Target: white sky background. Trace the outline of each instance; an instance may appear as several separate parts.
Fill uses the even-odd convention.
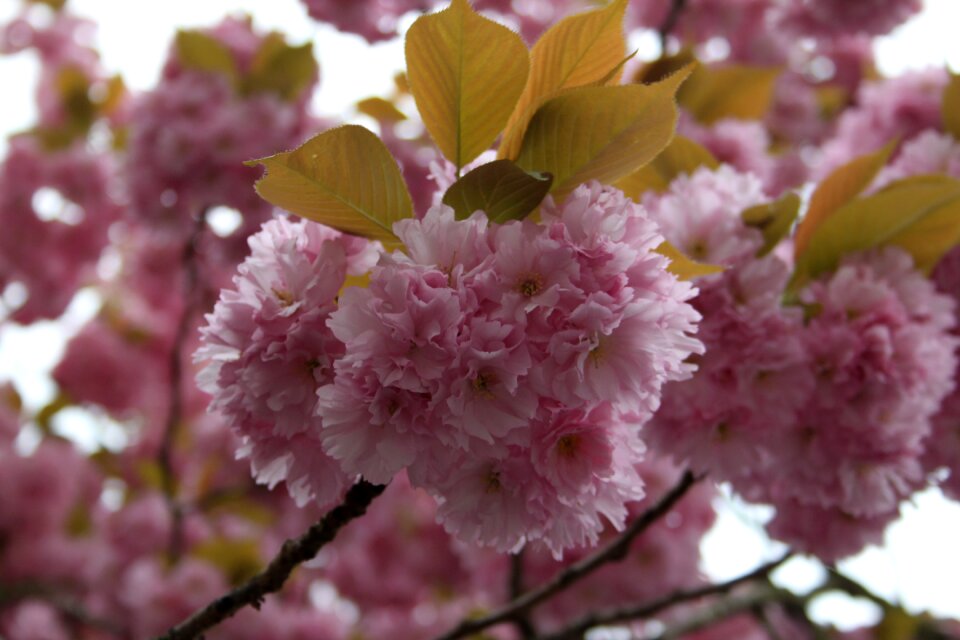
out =
[[[321,84],[313,103],[315,111],[348,119],[356,115],[351,106],[360,98],[389,93],[394,73],[404,68],[402,44],[398,41],[370,46],[358,37],[345,35],[311,21],[298,0],[166,0],[162,3],[136,0],[69,0],[74,12],[97,21],[99,46],[107,70],[120,72],[131,89],[147,89],[154,84],[176,28],[210,26],[229,13],[250,12],[258,28],[282,30],[292,42],[313,41],[321,66]],[[944,500],[936,490],[919,495],[903,508],[904,519],[888,529],[886,545],[842,563],[840,568],[886,597],[903,602],[910,611],[929,610],[936,614],[960,618],[960,594],[955,582],[960,574],[960,505]],[[96,296],[81,295],[59,323],[42,323],[25,329],[8,326],[0,330],[0,380],[15,378],[29,408],[36,409],[51,399],[54,389],[47,373],[61,356],[66,339],[96,311]],[[960,43],[955,32],[960,24],[960,0],[927,0],[924,13],[877,43],[879,68],[887,75],[944,63],[960,71]],[[715,579],[731,578],[778,554],[782,546],[768,541],[759,525],[766,511],[729,498],[722,499],[719,523],[704,541],[705,571]],[[38,66],[32,55],[0,56],[0,154],[5,150],[7,134],[29,127],[34,121],[33,89]],[[877,609],[840,597],[823,599],[813,611],[816,619],[836,621],[845,628],[876,620]],[[802,589],[814,586],[821,576],[815,563],[797,558],[776,574],[784,583]],[[21,3],[16,0],[0,0],[0,23],[15,15]],[[647,58],[657,54],[653,38],[640,38],[635,44]]]

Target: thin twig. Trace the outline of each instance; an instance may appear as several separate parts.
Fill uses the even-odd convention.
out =
[[[78,601],[64,594],[43,585],[34,583],[23,583],[0,589],[0,610],[6,605],[17,604],[26,600],[36,600],[47,604],[56,610],[67,619],[78,624],[122,638],[128,637],[118,624],[94,614],[89,611]]]
[[[364,514],[371,501],[382,493],[386,486],[372,484],[361,480],[348,491],[342,503],[330,511],[299,538],[287,540],[265,570],[234,590],[218,598],[163,635],[157,640],[187,640],[200,637],[203,632],[228,618],[247,605],[259,608],[266,595],[280,590],[295,568],[301,564],[314,558],[322,547],[334,539],[338,531],[348,523]]]
[[[513,600],[523,594],[524,590],[523,568],[524,562],[524,552],[522,549],[518,552],[510,556],[509,595],[509,599]],[[515,624],[520,632],[522,640],[530,640],[536,638],[537,635],[536,630],[529,618],[525,615],[520,615],[515,619]]]
[[[168,356],[168,378],[170,393],[167,414],[161,435],[157,458],[161,474],[162,489],[171,515],[171,535],[168,552],[172,560],[178,559],[183,549],[183,526],[184,510],[177,497],[176,478],[173,462],[173,448],[183,410],[183,394],[182,390],[183,374],[182,350],[187,338],[194,310],[199,271],[197,261],[197,243],[205,227],[207,210],[203,209],[195,221],[194,227],[184,245],[180,260],[183,270],[183,306]]]
[[[700,609],[687,616],[678,624],[669,628],[650,640],[673,640],[741,613],[746,612],[773,602],[795,598],[793,594],[768,584],[763,584],[746,593],[733,595],[727,598],[716,601],[707,606]]]
[[[453,640],[471,635],[502,622],[513,621],[533,607],[567,588],[605,564],[622,559],[626,555],[633,540],[672,508],[698,479],[688,470],[678,483],[655,504],[629,525],[618,538],[589,556],[571,565],[543,585],[516,598],[500,609],[482,617],[464,620],[455,628],[440,637],[436,640]]]
[[[769,640],[783,640],[782,636],[770,619],[769,614],[768,606],[756,606],[751,612],[753,616],[761,626],[766,634]]]
[[[706,597],[725,593],[742,584],[763,578],[791,557],[793,553],[789,552],[774,560],[764,564],[747,573],[727,581],[709,585],[694,589],[680,590],[661,598],[647,603],[588,614],[564,628],[542,639],[543,640],[570,640],[582,637],[585,632],[593,627],[609,625],[632,620],[637,620],[649,618],[664,610],[677,605]]]
[[[661,48],[661,55],[666,55],[667,38],[676,26],[686,6],[687,0],[672,0],[669,10],[658,30],[660,38]]]

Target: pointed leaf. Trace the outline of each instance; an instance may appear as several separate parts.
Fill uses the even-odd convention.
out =
[[[798,258],[791,289],[796,290],[811,278],[834,269],[845,255],[881,246],[894,245],[902,248],[912,255],[918,269],[928,273],[944,254],[960,242],[960,181],[942,176],[922,176],[896,182],[876,194],[851,201],[839,209],[814,231],[807,248]]]
[[[516,219],[521,219],[537,208],[548,192],[552,181],[552,176],[545,174],[528,173],[508,160],[498,160],[481,166],[469,172],[450,187],[443,198],[443,203],[453,208],[457,219],[465,219],[478,210],[483,210],[491,221],[500,222]]]
[[[531,119],[542,104],[565,89],[615,81],[619,78],[626,51],[623,23],[627,0],[615,0],[605,7],[567,17],[548,29],[531,50],[531,67],[529,80],[507,124],[498,154],[500,158],[516,158],[519,153],[526,129]]]
[[[669,145],[647,165],[616,182],[616,186],[622,190],[629,197],[638,202],[646,191],[662,192],[667,190],[671,182],[680,175],[694,173],[698,168],[703,167],[713,170],[719,167],[720,163],[706,148],[688,138],[681,136],[675,136]]]
[[[685,47],[675,53],[663,56],[644,65],[636,71],[630,81],[634,83],[647,84],[658,82],[675,73],[684,67],[693,64],[695,67],[701,65],[692,49]]]
[[[952,135],[955,139],[960,140],[960,74],[950,73],[949,81],[944,91],[942,102],[942,117],[944,130]]]
[[[769,253],[782,239],[788,235],[792,226],[798,215],[801,201],[798,195],[794,193],[787,193],[775,201],[748,208],[742,214],[742,219],[747,225],[758,229],[763,233],[764,243],[757,255],[763,256]]]
[[[254,56],[249,72],[243,82],[243,90],[245,94],[260,93],[273,93],[288,101],[296,100],[304,90],[309,87],[318,73],[318,66],[313,53],[312,42],[298,46],[288,45],[280,34],[272,33],[267,36]]]
[[[799,256],[804,252],[814,231],[840,207],[854,198],[870,184],[887,161],[895,146],[894,141],[879,151],[859,157],[837,169],[823,180],[812,195],[808,208],[795,233],[794,246],[795,255]]]
[[[658,253],[670,259],[670,264],[667,270],[683,280],[691,280],[697,277],[719,273],[723,271],[725,267],[719,265],[715,265],[697,262],[688,257],[672,244],[665,241],[654,250]]]
[[[709,124],[724,118],[756,120],[763,118],[769,107],[772,97],[774,84],[780,72],[777,68],[760,67],[741,65],[711,66],[700,65],[678,93],[678,102],[698,121]]]
[[[517,163],[524,170],[550,172],[554,177],[553,191],[561,198],[579,185],[590,180],[612,183],[638,169],[651,160],[671,141],[678,114],[673,96],[689,71],[682,71],[655,85],[627,85],[573,89],[543,105],[530,122]]]
[[[391,228],[395,221],[412,216],[412,202],[397,164],[379,138],[365,128],[355,125],[346,125],[319,134],[294,150],[246,163],[252,165],[262,163],[268,172],[256,183],[257,192],[266,200],[297,215],[331,226],[345,232],[381,240],[388,245],[396,245],[398,241]]]
[[[357,104],[357,111],[374,119],[381,123],[390,123],[390,124],[409,119],[394,103],[382,98],[376,97],[372,97],[361,100]]]
[[[228,47],[213,37],[199,31],[189,30],[179,30],[175,38],[175,48],[178,60],[184,68],[219,74],[229,79],[232,85],[236,85],[239,77],[239,71],[235,60]]]
[[[448,8],[438,13],[421,16],[408,30],[405,46],[407,73],[412,93],[427,130],[445,156],[459,168],[490,147],[503,128],[524,88],[529,71],[529,53],[521,38],[509,29],[477,14],[466,0],[453,0]]]

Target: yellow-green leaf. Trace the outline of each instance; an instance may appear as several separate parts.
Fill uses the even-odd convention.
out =
[[[258,542],[252,539],[213,538],[198,545],[192,549],[191,555],[195,557],[206,561],[221,570],[229,583],[234,585],[242,583],[257,574],[261,569],[263,565]]]
[[[627,0],[614,0],[608,6],[567,17],[548,29],[531,50],[531,67],[529,79],[509,120],[499,150],[498,157],[514,159],[518,156],[526,129],[532,117],[543,103],[566,89],[614,81],[619,78],[626,51],[623,23]]]
[[[272,33],[265,38],[253,59],[248,73],[242,82],[244,94],[261,93],[274,93],[289,101],[295,100],[311,84],[318,72],[318,66],[313,54],[312,43],[307,43],[300,46],[289,46],[280,34]]]
[[[379,97],[372,97],[361,100],[357,104],[357,111],[374,119],[381,123],[388,123],[390,124],[405,120],[408,118],[394,103]]]
[[[851,201],[839,209],[815,230],[805,251],[799,255],[791,288],[795,290],[817,275],[834,270],[844,256],[851,253],[888,245],[899,246],[912,255],[918,269],[929,273],[944,254],[960,242],[960,181],[943,176],[922,176],[899,181],[873,195]]]
[[[732,118],[754,120],[761,119],[766,113],[770,105],[775,81],[781,70],[776,68],[736,65],[714,66],[700,65],[678,93],[678,102],[698,121],[709,124],[724,118]]]
[[[719,265],[715,265],[697,262],[688,257],[673,245],[665,241],[656,248],[656,251],[670,259],[670,264],[668,270],[679,278],[685,280],[691,280],[697,277],[718,273],[723,271],[725,267]]]
[[[675,54],[666,55],[646,64],[636,71],[630,81],[635,83],[650,84],[660,81],[692,63],[695,67],[700,64],[692,49],[684,47]]]
[[[405,44],[407,75],[412,93],[427,130],[445,156],[459,168],[490,147],[503,128],[524,88],[530,68],[529,53],[521,38],[509,29],[476,13],[467,0],[452,0],[450,6],[439,13],[421,16],[408,31]]]
[[[71,538],[77,538],[85,536],[91,533],[93,529],[93,520],[90,508],[85,504],[81,502],[73,506],[65,522],[65,531]]]
[[[554,177],[553,191],[561,198],[577,186],[590,180],[611,183],[635,171],[650,161],[670,142],[676,125],[677,113],[674,96],[689,71],[682,71],[655,85],[624,85],[573,89],[545,103],[530,121],[517,162],[520,167],[528,171],[550,172]]]
[[[944,130],[951,134],[955,139],[960,140],[960,74],[950,73],[949,81],[944,91],[942,102],[942,117]]]
[[[712,170],[718,168],[720,163],[706,148],[688,138],[681,136],[675,136],[665,149],[647,165],[617,181],[615,185],[629,197],[638,202],[646,191],[662,192],[667,190],[674,179],[683,174],[691,174],[702,166]]]
[[[62,410],[70,407],[74,404],[71,398],[65,393],[61,391],[47,404],[40,409],[34,417],[34,421],[38,428],[45,434],[52,434],[53,418]]]
[[[22,398],[14,386],[10,385],[0,386],[0,400],[3,404],[5,409],[12,411],[18,414],[22,410],[23,406]]]
[[[839,168],[825,178],[813,193],[807,210],[796,231],[794,242],[794,254],[798,256],[804,252],[814,231],[840,207],[856,197],[870,184],[887,161],[895,146],[894,142],[876,152],[859,157]]]
[[[396,245],[398,241],[392,230],[393,222],[413,216],[412,202],[398,166],[383,143],[371,131],[356,125],[346,125],[318,134],[295,150],[252,161],[247,164],[262,164],[268,171],[256,184],[257,192],[266,200],[297,215],[325,224],[345,232],[380,240],[389,245]]]
[[[66,0],[27,0],[29,3],[47,5],[52,9],[56,11],[62,10],[66,3]]]
[[[277,516],[275,512],[254,500],[242,488],[234,491],[214,492],[198,503],[205,514],[229,514],[241,517],[252,523],[267,526],[274,524]]]
[[[548,174],[528,173],[509,160],[498,160],[481,166],[466,174],[449,188],[443,198],[443,203],[453,208],[458,219],[465,219],[478,210],[484,211],[489,219],[495,222],[503,222],[514,219],[522,219],[538,206],[549,191],[553,178]]]
[[[178,60],[186,68],[222,75],[230,80],[231,84],[236,85],[239,77],[239,71],[235,60],[228,47],[215,38],[199,31],[191,30],[181,30],[177,32],[174,45]]]
[[[742,212],[742,220],[749,226],[756,228],[762,232],[764,239],[764,244],[758,252],[758,256],[763,256],[770,252],[782,239],[788,235],[792,226],[798,215],[801,202],[799,196],[794,193],[787,193],[775,201],[751,207]]]
[[[899,606],[894,606],[886,609],[881,620],[874,629],[874,640],[914,640],[924,637],[918,633],[922,625],[922,619],[918,616],[914,616]],[[934,633],[933,637],[937,637]]]

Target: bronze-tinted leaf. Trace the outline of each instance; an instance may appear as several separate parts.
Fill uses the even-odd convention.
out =
[[[544,104],[531,120],[516,164],[525,170],[548,172],[554,176],[553,191],[561,198],[579,185],[590,180],[612,183],[638,169],[654,158],[671,140],[676,125],[677,113],[673,95],[688,74],[687,69],[653,85],[628,85],[578,88],[570,90]]]
[[[520,151],[526,129],[532,117],[543,103],[567,89],[615,81],[619,77],[625,56],[626,46],[623,28],[623,18],[627,4],[626,0],[615,0],[605,7],[567,17],[554,25],[543,34],[531,51],[531,67],[529,79],[506,127],[498,153],[499,158],[516,158]]]
[[[330,226],[345,232],[381,240],[388,245],[396,245],[398,241],[392,230],[395,221],[412,216],[412,202],[397,164],[379,138],[365,128],[355,125],[346,125],[319,134],[294,150],[247,163],[262,164],[268,171],[256,184],[257,192],[269,202],[301,216]]]
[[[484,211],[490,220],[496,222],[503,222],[514,219],[522,219],[537,208],[550,189],[552,178],[549,174],[528,173],[509,160],[498,160],[481,166],[466,174],[450,187],[443,198],[443,202],[454,209],[457,219],[464,219],[479,209]]]
[[[530,66],[528,51],[521,38],[509,29],[476,13],[466,0],[453,0],[449,7],[438,13],[421,16],[410,28],[406,37],[405,48],[409,85],[426,128],[444,155],[459,168],[490,147],[503,128],[525,86]]]

